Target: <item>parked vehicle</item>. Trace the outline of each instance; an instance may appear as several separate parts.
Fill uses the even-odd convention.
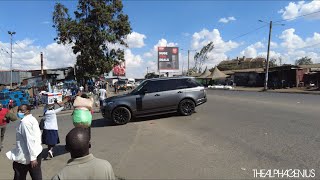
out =
[[[120,80],[115,83],[117,88],[119,89],[117,90],[125,90],[126,92],[127,88],[128,90],[127,83],[125,80]]]
[[[177,77],[175,78],[165,78],[149,79],[145,80],[130,93],[125,95],[112,97],[105,100],[101,109],[102,114],[105,118],[112,119],[116,124],[120,125],[128,123],[132,117],[139,117],[163,114],[174,112],[178,112],[182,115],[187,116],[191,115],[195,111],[195,107],[207,102],[206,89],[193,78],[187,77]]]

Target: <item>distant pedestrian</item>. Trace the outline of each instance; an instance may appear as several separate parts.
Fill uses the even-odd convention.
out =
[[[81,93],[84,91],[84,87],[81,85],[79,89]]]
[[[42,180],[41,161],[41,154],[42,150],[41,139],[41,133],[38,122],[36,118],[32,116],[31,111],[31,106],[27,105],[21,105],[18,109],[17,117],[21,119],[19,126],[16,129],[16,148],[6,153],[6,155],[9,159],[13,161],[14,179],[17,180],[25,180],[28,172],[33,180]]]
[[[56,116],[56,114],[62,111],[64,107],[63,106],[57,109],[55,109],[55,104],[51,104],[53,105],[47,105],[46,109],[44,111],[44,124],[42,136],[42,143],[47,145],[48,147],[48,156],[51,158],[55,157],[54,156],[53,152],[53,148],[58,144],[60,143],[58,132],[57,114]]]
[[[107,93],[106,89],[102,86],[101,85],[99,91],[99,95],[100,107],[104,106],[103,105],[103,101],[107,98]]]
[[[91,147],[89,133],[87,129],[79,127],[75,127],[69,132],[66,137],[66,144],[65,149],[70,153],[71,157],[66,166],[56,175],[51,179],[54,180],[77,179],[98,179],[111,180],[115,179],[115,177],[112,166],[108,161],[94,157],[93,155],[88,152]]]

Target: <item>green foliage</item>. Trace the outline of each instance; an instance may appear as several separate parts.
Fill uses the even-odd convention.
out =
[[[119,63],[119,61],[124,61],[124,51],[120,48],[116,48],[115,44],[121,45],[127,47],[127,45],[124,40],[125,38],[131,31],[130,23],[127,15],[123,13],[122,9],[123,7],[121,0],[79,0],[78,3],[77,9],[74,13],[74,18],[71,17],[67,8],[60,3],[56,3],[53,14],[53,19],[54,27],[57,32],[57,37],[54,39],[60,44],[72,44],[73,53],[77,55],[77,73],[78,79],[87,79],[93,77],[97,77],[101,74],[111,72],[113,65]]]
[[[145,75],[145,79],[158,78],[159,78],[159,74],[154,73],[156,72],[150,72],[152,73],[148,73]],[[160,75],[160,77],[164,77],[164,75]]]
[[[312,59],[306,56],[306,57],[301,58],[295,61],[295,65],[309,65],[313,64],[313,63]]]

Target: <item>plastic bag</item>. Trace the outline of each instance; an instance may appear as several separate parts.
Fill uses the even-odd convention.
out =
[[[73,106],[76,107],[86,107],[92,109],[93,105],[93,103],[92,99],[83,98],[79,96],[77,96],[74,102]]]
[[[78,109],[74,110],[72,115],[73,121],[74,126],[76,127],[81,126],[90,127],[92,122],[92,115],[90,111],[88,110],[87,110]]]

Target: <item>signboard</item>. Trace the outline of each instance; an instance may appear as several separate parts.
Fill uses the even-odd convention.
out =
[[[113,76],[125,76],[126,74],[126,72],[125,61],[120,61],[118,64],[113,67]]]
[[[178,47],[158,47],[158,68],[160,72],[175,72],[179,71],[179,51]]]

